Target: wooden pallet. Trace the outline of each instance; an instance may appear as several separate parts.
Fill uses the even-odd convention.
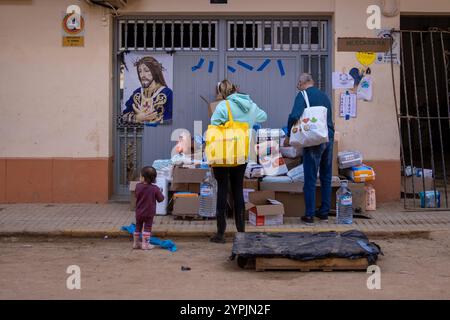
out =
[[[349,270],[366,270],[369,265],[366,258],[354,259],[337,258],[315,259],[317,260],[303,261],[295,260],[287,258],[268,258],[256,257],[255,266],[256,271],[277,270],[291,270],[310,271],[315,270],[326,271]]]

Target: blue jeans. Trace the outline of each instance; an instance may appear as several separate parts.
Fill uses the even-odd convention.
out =
[[[323,216],[328,215],[331,207],[331,195],[332,189],[331,187],[332,175],[333,139],[327,143],[312,147],[305,147],[303,153],[304,181],[305,212],[305,216],[310,217],[314,217],[315,214],[317,173],[319,170],[321,187],[321,206],[317,214]]]

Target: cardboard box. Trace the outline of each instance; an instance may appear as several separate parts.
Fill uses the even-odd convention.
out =
[[[253,225],[257,226],[272,225],[278,225],[283,223],[284,207],[282,203],[276,202],[274,204],[273,200],[275,200],[275,192],[271,191],[258,191],[249,193],[249,200],[250,202],[246,204],[246,208],[249,212],[249,222]]]
[[[224,100],[217,100],[215,101],[214,101],[210,103],[209,102],[208,111],[209,118],[211,118],[211,117],[215,110],[218,104]]]
[[[133,210],[133,212],[136,208],[136,196],[135,192],[136,186],[140,181],[130,181],[129,190],[131,194],[130,203],[130,210]]]
[[[366,212],[366,192],[365,183],[355,183],[349,182],[348,185],[349,188],[352,193],[352,200],[353,208],[355,209],[359,209],[361,213],[362,212]]]
[[[408,194],[413,194],[413,184],[414,186],[414,192],[415,194],[419,194],[419,192],[433,190],[433,178],[429,177],[423,177],[425,178],[415,176],[405,177],[401,176],[401,192]],[[425,190],[423,190],[424,187],[422,178],[423,179],[425,180]]]
[[[283,203],[284,207],[284,212],[285,212],[284,216],[289,217],[300,217],[304,215],[305,211],[305,204],[304,193],[280,192],[275,192],[275,199]],[[331,209],[335,211],[336,205],[336,195],[337,187],[333,187],[331,197]],[[321,199],[320,188],[316,188],[316,207],[319,207],[321,203]]]
[[[183,216],[194,216],[198,215],[199,209],[200,204],[198,196],[192,197],[178,197],[174,196],[173,199],[173,206],[172,215],[178,216],[182,215]]]
[[[171,183],[169,191],[181,192],[186,192],[199,193],[200,191],[200,183]]]
[[[304,184],[301,182],[283,183],[273,182],[269,182],[261,181],[260,184],[260,190],[265,191],[267,190],[279,192],[284,192],[301,193],[303,192],[303,188]]]
[[[278,192],[304,193],[303,192],[304,183],[302,182],[283,183],[273,182],[267,182],[261,181],[260,184],[260,190],[264,191],[265,190],[270,190]],[[332,187],[337,189],[340,185],[340,183],[336,181],[332,181]],[[318,179],[316,183],[316,186],[320,188],[320,180]]]
[[[250,179],[244,178],[243,188],[246,189],[252,189],[256,191],[260,190],[259,189],[259,180],[257,179]]]
[[[197,168],[188,168],[177,166],[175,166],[173,170],[173,177],[172,184],[187,183],[202,183],[209,169]]]
[[[252,212],[249,212],[249,218],[248,220],[251,225],[258,226],[269,226],[282,225],[283,223],[283,215],[267,216],[259,216]]]

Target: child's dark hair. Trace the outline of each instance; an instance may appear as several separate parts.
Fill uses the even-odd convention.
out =
[[[141,174],[145,181],[146,182],[149,184],[151,184],[155,182],[156,181],[157,173],[155,168],[151,166],[146,166],[141,169]]]

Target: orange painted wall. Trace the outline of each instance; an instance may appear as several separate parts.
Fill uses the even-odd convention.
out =
[[[0,159],[0,203],[45,203],[49,202],[60,203],[103,203],[107,202],[112,193],[112,157],[110,158],[77,159],[71,158],[46,158],[42,159],[30,158],[12,158]]]

